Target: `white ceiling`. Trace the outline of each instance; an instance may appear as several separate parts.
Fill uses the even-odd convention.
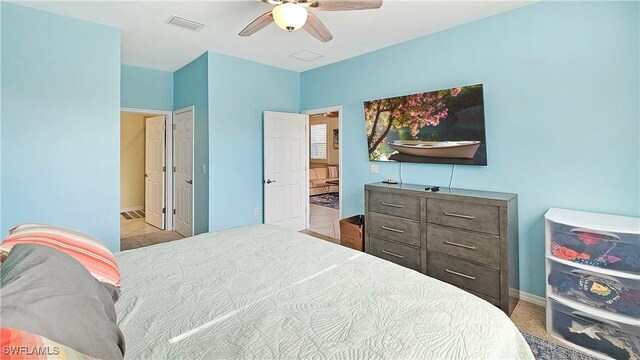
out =
[[[254,0],[231,1],[19,1],[20,5],[112,26],[122,29],[122,62],[126,64],[168,71],[175,71],[206,51],[212,51],[300,72],[356,56],[395,44],[530,4],[530,1],[416,1],[386,0],[379,10],[333,12],[312,10],[325,24],[334,35],[334,39],[326,44],[320,42],[302,30],[288,34],[273,24],[247,38],[237,35],[246,25],[260,15],[270,10],[273,6]],[[196,32],[164,23],[173,14],[207,24],[203,30]],[[288,56],[306,49],[325,56],[307,63]]]

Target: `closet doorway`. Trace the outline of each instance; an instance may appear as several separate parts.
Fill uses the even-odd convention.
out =
[[[171,212],[166,209],[173,209],[172,194],[173,177],[172,172],[167,170],[172,168],[172,127],[173,119],[172,112],[134,109],[122,109],[120,121],[120,154],[121,158],[120,169],[120,180],[121,196],[120,201],[121,249],[126,250],[183,238],[176,232],[172,231],[174,227]]]

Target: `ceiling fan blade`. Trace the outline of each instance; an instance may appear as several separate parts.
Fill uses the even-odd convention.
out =
[[[331,11],[358,10],[377,9],[381,7],[383,3],[383,0],[315,0],[310,6],[310,7],[318,10]]]
[[[307,18],[307,20],[303,28],[306,31],[314,37],[322,42],[327,42],[333,39],[333,36],[330,32],[320,20],[313,14],[309,12]]]
[[[239,35],[244,37],[249,36],[262,29],[273,22],[273,17],[271,12],[267,12],[257,18],[242,30]]]

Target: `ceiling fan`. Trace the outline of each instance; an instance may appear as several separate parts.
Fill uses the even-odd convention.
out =
[[[281,28],[290,32],[297,30],[301,28],[322,42],[328,42],[334,37],[321,21],[312,13],[307,10],[308,8],[317,10],[332,11],[378,9],[382,6],[383,0],[260,0],[266,3],[276,5],[272,10],[260,16],[252,22],[239,33],[240,36],[249,36],[262,29],[273,22]]]

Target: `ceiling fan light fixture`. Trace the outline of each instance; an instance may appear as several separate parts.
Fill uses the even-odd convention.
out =
[[[273,19],[277,26],[290,32],[300,29],[306,24],[308,13],[306,7],[293,3],[284,3],[277,6],[272,10]]]

